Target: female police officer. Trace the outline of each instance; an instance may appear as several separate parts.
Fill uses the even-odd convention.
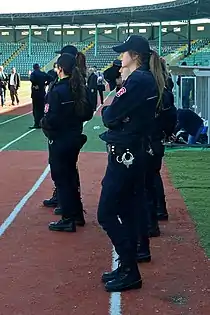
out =
[[[57,51],[56,53],[61,55],[65,53],[66,54],[67,53],[75,56],[76,60],[76,64],[79,69],[81,74],[82,74],[85,84],[86,82],[86,59],[84,54],[78,51],[76,47],[72,45],[67,45],[62,48],[61,51]],[[77,216],[77,225],[82,226],[86,225],[85,224],[83,205],[82,206],[80,191],[80,184],[79,173],[77,170],[77,181],[78,191],[77,195],[78,195]],[[55,208],[54,213],[57,215],[62,215],[62,209],[58,203],[57,193],[57,189],[55,188],[53,192],[53,196],[49,199],[44,200],[43,202],[44,206],[49,207],[53,207]],[[56,72],[56,76],[55,81],[54,81],[49,89],[49,91],[58,80],[58,77]],[[81,147],[83,146],[87,139],[87,138],[84,134],[83,137],[83,143],[81,143]],[[56,65],[56,70],[57,68],[57,63]]]
[[[62,209],[62,218],[59,222],[54,222],[49,225],[50,230],[61,231],[76,232],[76,227],[75,222],[76,218],[78,201],[77,172],[76,166],[79,152],[81,147],[82,138],[83,122],[92,118],[92,111],[88,101],[86,88],[84,83],[84,79],[76,65],[76,59],[74,55],[64,53],[58,58],[57,63],[58,74],[59,80],[48,93],[48,101],[49,107],[42,122],[43,129],[49,140],[49,158],[51,162],[51,173],[57,189],[60,204]]]
[[[102,277],[105,287],[107,291],[119,291],[141,287],[142,283],[136,260],[138,226],[139,218],[147,224],[146,212],[139,210],[139,205],[143,202],[143,198],[145,185],[144,181],[147,144],[147,139],[154,121],[156,108],[158,103],[161,98],[164,87],[164,79],[161,71],[157,71],[157,63],[159,64],[159,58],[157,54],[151,51],[147,40],[141,36],[133,35],[123,44],[113,48],[117,53],[123,53],[122,66],[129,68],[131,73],[109,107],[105,108],[102,114],[103,123],[109,129],[99,137],[108,144],[110,151],[108,159],[108,164],[105,176],[102,182],[102,188],[98,211],[98,221],[107,233],[112,242],[119,257],[119,267],[114,271],[110,273],[104,273]],[[126,202],[128,208],[118,206],[121,202]]]
[[[160,232],[158,224],[158,220],[167,220],[168,216],[165,199],[164,189],[160,173],[162,161],[164,154],[164,148],[163,141],[164,137],[170,137],[174,130],[176,123],[177,119],[176,108],[174,105],[174,98],[173,94],[171,90],[171,83],[168,85],[169,79],[166,68],[164,65],[163,60],[161,60],[162,70],[165,82],[165,86],[163,96],[160,105],[156,110],[156,116],[152,131],[150,137],[150,144],[151,150],[147,160],[146,186],[148,195],[149,205],[149,235],[152,237],[159,236]]]

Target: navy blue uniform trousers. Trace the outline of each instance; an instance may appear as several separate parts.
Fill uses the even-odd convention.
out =
[[[156,155],[152,156],[148,154],[147,161],[147,168],[145,184],[147,193],[148,207],[149,221],[149,225],[152,226],[156,225],[158,220],[157,215],[157,208],[158,206],[165,207],[165,197],[163,184],[162,179],[160,173],[162,162],[162,155]]]
[[[63,215],[62,214],[63,219],[70,219],[75,220],[76,212],[78,208],[78,202],[81,200],[78,197],[78,181],[77,162],[80,149],[80,146],[72,145],[71,143],[63,141],[62,139],[55,139],[49,146],[49,162],[51,169],[51,176],[54,182],[57,189],[59,205],[61,206]]]
[[[126,263],[134,262],[136,259],[137,243],[141,221],[145,226],[145,221],[147,221],[147,213],[145,212],[144,201],[145,173],[145,154],[142,149],[134,153],[132,152],[135,158],[132,165],[128,168],[122,163],[118,163],[114,154],[110,153],[108,157],[108,164],[105,175],[102,182],[102,188],[98,210],[98,219],[99,223],[107,233],[113,244],[117,253],[119,256],[120,260]],[[119,220],[120,217],[121,223]]]

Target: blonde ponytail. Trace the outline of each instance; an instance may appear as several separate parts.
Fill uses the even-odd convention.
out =
[[[149,63],[150,70],[152,73],[155,79],[158,89],[159,98],[158,99],[157,107],[158,109],[161,105],[162,97],[164,91],[165,83],[165,79],[163,74],[162,67],[159,55],[154,51],[152,51]]]

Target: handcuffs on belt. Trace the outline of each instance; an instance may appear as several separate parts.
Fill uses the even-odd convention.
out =
[[[134,157],[132,153],[128,150],[130,149],[126,149],[126,152],[124,153],[120,156],[119,155],[116,157],[116,161],[121,164],[122,162],[128,169],[129,167],[129,166],[133,164]],[[108,148],[109,148],[109,152],[112,152],[110,153],[115,154],[115,147],[113,145],[109,145]]]

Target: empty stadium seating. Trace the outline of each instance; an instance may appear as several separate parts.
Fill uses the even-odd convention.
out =
[[[203,40],[196,41],[192,46],[192,50],[191,48],[192,53],[191,55],[186,57],[184,60],[186,63],[187,61],[187,65],[192,66],[196,64],[196,65],[203,66],[210,66],[210,41],[207,39]],[[184,61],[182,59],[182,61],[180,63]]]
[[[58,42],[56,43],[34,43],[32,44],[31,55],[29,56],[28,46],[26,45],[25,49],[18,54],[7,66],[5,69],[6,73],[7,72],[11,69],[10,68],[14,66],[20,74],[22,76],[27,78],[29,71],[33,69],[32,68],[34,63],[38,63],[42,67],[49,63],[56,55],[55,52],[56,51],[60,50],[61,46],[62,45]],[[13,51],[18,48],[20,44],[6,44],[10,46],[10,51],[8,48],[8,53],[4,55],[4,59],[8,58],[12,53],[12,51]],[[81,50],[89,44],[85,42],[81,43],[74,43],[77,46],[78,50]],[[65,42],[64,45],[71,44],[73,43]],[[17,46],[12,46],[15,45]],[[3,61],[3,56],[2,59]]]
[[[28,44],[16,43],[0,43],[0,51],[1,53],[0,60],[2,64],[7,60],[5,71],[9,72],[12,66],[16,67],[18,72],[20,73],[22,77],[28,77],[28,73],[32,68],[34,63],[39,63],[42,68],[51,61],[56,56],[55,51],[60,50],[61,43],[57,42],[53,43],[32,43],[31,55],[29,57]],[[97,47],[97,55],[95,58],[95,48],[93,45],[86,53],[88,67],[96,66],[99,69],[103,69],[120,56],[111,49],[117,43],[115,42],[109,43],[99,43]],[[208,65],[210,58],[210,49],[208,40],[200,40],[196,41],[193,41],[191,46],[193,54],[185,59],[190,66],[196,63],[200,65]],[[163,42],[162,49],[162,55],[164,56],[172,53],[178,49],[182,51],[185,54],[187,50],[186,42],[182,41],[183,42]],[[91,43],[87,42],[80,42],[78,43],[72,43],[81,51]],[[156,41],[151,41],[150,44],[152,49],[158,51],[158,46]],[[64,45],[73,44],[69,42],[65,42]],[[13,53],[19,51],[19,53]]]
[[[88,66],[91,67],[95,66],[99,69],[102,69],[108,65],[113,62],[113,60],[117,58],[120,55],[116,53],[115,53],[112,48],[117,43],[112,43],[106,44],[102,43],[104,44],[98,44],[97,47],[97,55],[95,58],[95,47],[93,47],[89,50],[86,52],[87,62]]]
[[[4,64],[4,63],[17,49],[21,47],[21,43],[0,43],[0,54],[1,52],[0,59],[0,64]]]

